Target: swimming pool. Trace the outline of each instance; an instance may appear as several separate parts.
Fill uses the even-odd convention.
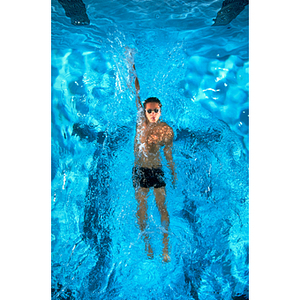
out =
[[[248,35],[248,6],[226,26],[211,26],[222,6],[222,1],[84,1],[89,25],[77,26],[58,1],[52,0],[52,153],[51,171],[52,187],[52,299],[248,299],[249,282],[248,191],[249,80]],[[154,258],[148,260],[136,219],[137,205],[132,184],[133,148],[136,118],[135,98],[132,80],[129,76],[127,58],[125,52],[126,45],[134,49],[136,66],[141,86],[141,99],[153,96],[160,98],[163,104],[163,119],[174,129],[174,156],[178,180],[176,189],[171,188],[170,175],[164,165],[167,182],[167,204],[170,217],[170,262],[162,263],[162,228],[152,193],[148,203],[149,221],[147,231],[153,242]]]

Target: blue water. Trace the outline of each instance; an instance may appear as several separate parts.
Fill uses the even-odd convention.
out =
[[[84,1],[90,21],[89,26],[73,26],[58,0],[53,0],[52,5],[52,195],[52,299],[247,299],[249,291],[248,178],[249,103],[248,6],[228,25],[217,27],[211,25],[222,5],[222,1]],[[162,117],[175,131],[173,154],[178,178],[176,190],[171,187],[169,173],[164,162],[167,185],[167,205],[170,216],[170,262],[162,263],[162,234],[164,230],[152,193],[148,202],[149,221],[147,230],[153,244],[154,258],[148,260],[136,217],[137,205],[132,184],[133,148],[136,119],[135,95],[125,52],[126,45],[134,49],[137,73],[140,81],[142,99],[152,96],[160,98],[163,105]]]

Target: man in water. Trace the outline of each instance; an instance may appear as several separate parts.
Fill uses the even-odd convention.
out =
[[[163,236],[163,260],[166,262],[170,260],[168,249],[168,244],[169,240],[168,236],[169,224],[170,222],[165,200],[166,196],[164,174],[162,170],[162,166],[160,150],[162,148],[169,168],[171,172],[173,180],[173,186],[175,186],[176,176],[172,153],[173,140],[174,134],[172,128],[164,122],[160,121],[161,111],[162,104],[159,99],[153,97],[146,99],[142,105],[139,94],[140,90],[139,82],[136,73],[135,65],[133,62],[132,72],[135,79],[136,99],[136,104],[138,112],[135,141],[134,145],[135,163],[133,170],[133,183],[135,190],[135,196],[138,202],[138,208],[137,213],[138,223],[144,239],[149,258],[153,258],[153,251],[150,244],[149,237],[145,231],[147,224],[147,198],[150,188],[153,188],[156,203],[161,216],[161,222],[165,229]]]

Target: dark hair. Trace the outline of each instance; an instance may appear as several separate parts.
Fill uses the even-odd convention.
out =
[[[157,97],[150,97],[146,99],[143,104],[144,108],[145,108],[147,103],[153,103],[151,102],[158,103],[161,108],[162,106],[162,105],[160,101]]]

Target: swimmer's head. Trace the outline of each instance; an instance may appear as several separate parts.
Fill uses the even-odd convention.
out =
[[[150,97],[145,100],[143,104],[145,111],[145,115],[147,119],[150,123],[154,123],[158,121],[161,115],[161,109],[162,105],[159,99],[155,97]]]
[[[146,99],[143,104],[144,108],[146,108],[146,104],[151,102],[158,103],[161,109],[162,105],[160,101],[157,97],[150,97]]]

